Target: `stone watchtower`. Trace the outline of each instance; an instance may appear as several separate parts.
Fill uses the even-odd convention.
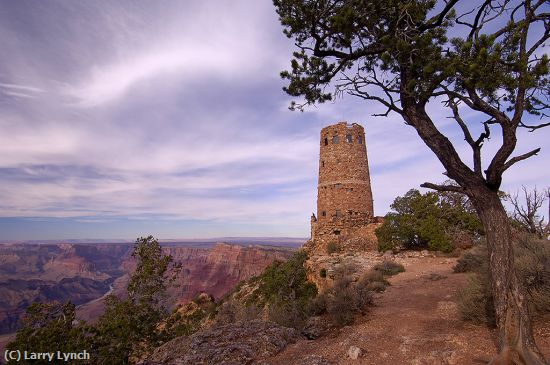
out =
[[[319,180],[318,185],[317,216],[313,215],[311,221],[311,241],[324,246],[330,242],[342,242],[353,237],[356,231],[372,222],[374,216],[373,203],[364,131],[362,126],[355,123],[351,124],[342,122],[322,128],[320,140]]]

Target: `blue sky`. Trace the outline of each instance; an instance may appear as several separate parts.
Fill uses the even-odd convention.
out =
[[[286,109],[292,99],[281,90],[280,71],[288,67],[293,45],[283,34],[271,1],[20,1],[0,1],[0,225],[0,240],[84,238],[133,238],[149,234],[162,238],[193,238],[228,236],[309,236],[309,215],[315,210],[319,131],[323,126],[344,120],[365,126],[376,213],[384,216],[394,198],[425,181],[442,182],[443,168],[410,127],[405,126],[398,116],[372,118],[381,107],[348,97],[297,113]],[[524,184],[530,187],[548,185],[550,173],[548,169],[550,128],[533,133],[521,132],[518,153],[540,146],[542,153],[506,172],[503,190],[514,191]],[[436,103],[430,107],[465,157],[468,152],[457,129],[445,118],[449,112]]]

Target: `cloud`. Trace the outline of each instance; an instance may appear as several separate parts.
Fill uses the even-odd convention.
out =
[[[44,90],[31,86],[14,84],[8,83],[4,83],[0,82],[0,96],[2,95],[14,97],[19,98],[35,98],[37,93],[42,93]]]
[[[43,233],[53,236],[100,234],[133,238],[144,229],[158,229],[162,237],[245,235],[270,234],[308,236],[310,213],[315,210],[318,166],[319,132],[323,126],[342,120],[360,123],[365,126],[376,213],[383,216],[394,198],[425,181],[439,182],[445,179],[441,165],[412,129],[404,124],[400,117],[374,118],[370,115],[384,111],[380,107],[349,96],[293,114],[286,109],[291,99],[282,92],[278,72],[288,66],[293,45],[284,36],[271,3],[242,1],[228,3],[195,1],[175,2],[58,2],[29,6],[24,2],[0,2],[0,41],[5,51],[0,62],[0,222],[6,236],[14,226],[23,227],[13,237],[24,236],[34,226],[33,238]],[[505,189],[513,189],[523,183],[543,185],[549,175],[539,164],[548,159],[550,151],[544,150],[536,157],[507,172]],[[430,103],[430,110],[466,160],[470,158],[463,138],[439,103]],[[518,151],[545,145],[549,132],[522,134]],[[486,152],[494,152],[500,135],[495,131]],[[29,225],[29,219],[44,220],[44,225]]]

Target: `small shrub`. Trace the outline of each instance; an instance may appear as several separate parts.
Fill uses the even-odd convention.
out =
[[[389,284],[390,283],[387,284],[383,282],[379,281],[373,281],[375,282],[371,282],[366,285],[366,288],[374,292],[383,292]]]
[[[365,273],[361,279],[362,281],[369,282],[381,282],[385,284],[389,284],[389,283],[386,279],[381,271],[373,269],[371,269]]]
[[[367,289],[373,292],[381,292],[385,290],[390,284],[386,279],[382,272],[378,270],[371,269],[362,276],[359,281],[358,284],[363,286]]]
[[[346,277],[337,280],[332,291],[332,292],[327,301],[327,311],[331,319],[336,326],[344,326],[353,323],[355,316],[358,311],[358,301],[357,294],[352,285],[351,278]]]
[[[247,322],[258,319],[262,318],[262,309],[256,305],[254,304],[249,304],[238,308],[235,315],[236,317],[236,321],[241,322]]]
[[[305,317],[301,309],[296,302],[289,302],[287,303],[281,303],[275,304],[270,306],[268,310],[268,319],[273,322],[285,327],[299,329],[299,330],[303,328],[305,321]]]
[[[308,315],[311,316],[317,316],[326,313],[327,307],[327,296],[324,294],[320,294],[310,301],[308,308]]]
[[[228,324],[236,322],[236,309],[234,303],[229,301],[225,301],[218,307],[218,311],[215,318],[215,323],[223,325],[224,324]]]
[[[340,246],[335,242],[328,242],[326,250],[328,255],[329,254],[336,253],[340,251]]]
[[[372,293],[373,293],[372,285],[375,283],[381,283],[379,282],[367,283],[360,281],[355,284],[357,295],[357,309],[363,314],[365,314],[368,308],[368,307],[372,306],[373,302],[373,297]]]
[[[338,265],[334,267],[333,275],[336,280],[346,277],[352,278],[357,271],[358,271],[358,267],[356,264],[349,262],[345,262],[345,263]]]
[[[403,265],[393,261],[385,260],[381,263],[377,264],[373,267],[373,270],[381,272],[383,275],[388,276],[392,276],[405,271],[404,267]]]

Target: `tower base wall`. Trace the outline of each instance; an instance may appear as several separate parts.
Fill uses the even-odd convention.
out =
[[[340,252],[373,251],[378,250],[378,241],[374,231],[383,223],[383,217],[369,217],[365,215],[364,217],[344,217],[337,220],[326,222],[312,222],[312,238],[308,241],[304,247],[309,253],[327,253],[327,249],[329,244],[337,246]]]

